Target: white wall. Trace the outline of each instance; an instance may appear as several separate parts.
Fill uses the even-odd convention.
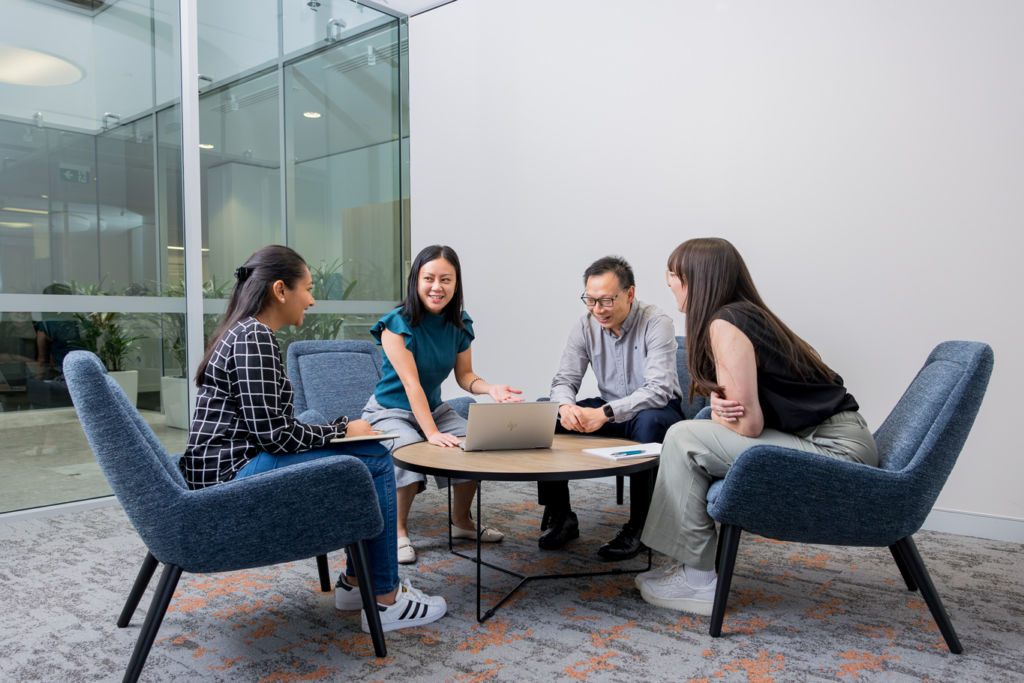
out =
[[[635,265],[639,297],[672,312],[680,335],[685,328],[663,279],[667,255],[680,241],[697,236],[723,236],[739,246],[768,304],[844,376],[873,429],[880,425],[936,343],[951,339],[981,340],[994,346],[997,366],[973,432],[936,507],[1024,520],[1024,461],[1016,432],[1024,373],[1020,311],[1024,168],[1023,40],[1024,6],[1018,2],[926,0],[900,2],[787,0],[773,3],[648,0],[641,20],[622,3],[575,0],[461,0],[411,20],[413,251],[437,241],[454,245],[463,260],[467,308],[476,320],[475,368],[485,379],[519,385],[530,398],[546,394],[571,320],[582,313],[580,273],[592,259],[608,253],[621,253]]]

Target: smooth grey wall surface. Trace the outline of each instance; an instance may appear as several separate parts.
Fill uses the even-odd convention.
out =
[[[641,3],[521,0],[461,0],[411,20],[413,248],[448,242],[463,260],[467,311],[476,319],[475,368],[486,380],[508,382],[531,398],[546,394],[571,321],[582,313],[580,274],[591,260],[609,252],[625,255],[637,270],[638,296],[671,312],[681,335],[685,325],[664,282],[665,258],[679,242],[697,236],[725,236],[741,250],[767,303],[844,377],[873,428],[885,418],[936,343],[951,339],[981,340],[995,347],[996,366],[985,405],[937,507],[1023,519],[1020,397],[1024,376],[1020,305],[1024,211],[1024,40],[1024,3],[988,1],[830,2],[791,0],[770,3],[659,1]],[[463,393],[450,382],[447,397]]]

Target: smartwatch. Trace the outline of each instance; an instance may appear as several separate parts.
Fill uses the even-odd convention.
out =
[[[604,415],[608,418],[608,422],[613,423],[615,422],[614,412],[609,404],[604,404],[603,409]]]

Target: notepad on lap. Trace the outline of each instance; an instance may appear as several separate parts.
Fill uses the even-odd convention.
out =
[[[331,440],[331,443],[349,443],[363,441],[376,441],[388,439],[394,439],[399,437],[399,433],[395,432],[378,435],[371,435],[354,437],[336,438]]]
[[[662,444],[656,443],[648,443],[631,446],[619,446],[606,448],[588,449],[583,449],[584,453],[605,457],[614,460],[623,460],[656,456],[660,455]]]

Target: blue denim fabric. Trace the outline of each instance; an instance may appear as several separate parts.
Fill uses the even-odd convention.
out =
[[[338,455],[347,455],[356,458],[365,464],[371,475],[384,521],[383,530],[375,537],[366,542],[369,564],[371,568],[374,590],[377,595],[386,595],[399,586],[397,554],[396,497],[394,467],[391,455],[383,445],[373,442],[357,442],[350,444],[336,444],[295,454],[276,455],[262,452],[246,464],[234,478],[238,480],[289,466]],[[351,577],[355,577],[354,564],[346,548],[347,561],[346,574]]]

